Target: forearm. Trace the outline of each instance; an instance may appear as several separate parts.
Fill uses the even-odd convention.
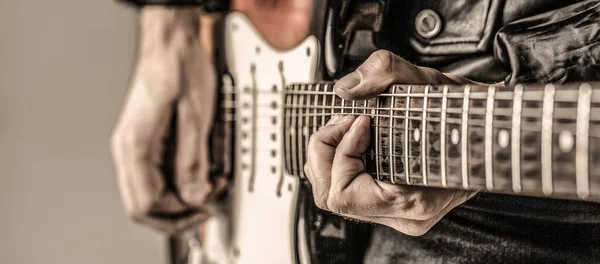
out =
[[[143,55],[146,53],[169,53],[173,55],[185,56],[192,46],[200,45],[200,8],[194,7],[171,7],[150,6],[142,8],[140,16],[140,33],[139,52]]]

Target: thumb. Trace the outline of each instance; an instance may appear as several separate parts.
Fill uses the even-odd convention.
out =
[[[456,82],[442,73],[434,69],[414,65],[391,52],[386,50],[380,50],[375,52],[360,66],[353,72],[339,79],[334,86],[335,92],[342,98],[346,100],[366,100],[375,97],[386,90],[389,86],[395,83],[410,84],[433,84],[446,83],[451,84]]]

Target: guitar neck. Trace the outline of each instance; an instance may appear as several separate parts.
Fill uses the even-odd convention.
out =
[[[365,171],[379,180],[390,183],[475,190],[510,194],[590,200],[600,200],[600,83],[518,85],[514,87],[506,87],[471,85],[393,85],[384,93],[373,99],[364,101],[347,101],[337,97],[333,91],[333,83],[291,85],[287,88],[285,98],[285,147],[287,151],[285,159],[287,169],[292,175],[304,176],[303,167],[309,136],[336,114],[371,116],[371,143],[365,155]]]

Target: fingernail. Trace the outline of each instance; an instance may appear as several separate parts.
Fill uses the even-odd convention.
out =
[[[351,130],[355,128],[358,124],[362,118],[362,116],[358,116],[360,117],[356,118],[350,128]]]
[[[358,85],[361,81],[359,74],[355,72],[348,74],[337,81],[334,85],[334,89],[351,89]]]

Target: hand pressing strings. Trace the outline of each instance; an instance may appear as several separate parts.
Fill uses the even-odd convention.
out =
[[[366,173],[362,158],[370,142],[370,118],[366,116],[335,116],[324,126],[311,136],[308,147],[307,162],[303,168],[312,186],[315,204],[320,208],[349,218],[386,225],[408,235],[422,235],[428,230],[453,208],[463,203],[476,193],[468,191],[440,189],[414,186],[402,186],[389,184],[376,180]],[[334,87],[336,93],[345,100],[367,100],[375,97],[386,90],[393,83],[423,84],[428,83],[472,83],[465,78],[444,74],[433,69],[415,66],[388,51],[376,51],[358,69],[339,80]]]

